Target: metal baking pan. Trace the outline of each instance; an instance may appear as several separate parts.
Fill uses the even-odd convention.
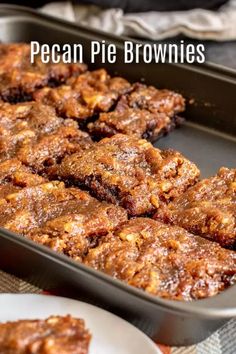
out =
[[[236,317],[236,285],[212,298],[190,302],[171,301],[152,296],[93,269],[77,263],[42,246],[33,243],[19,236],[5,230],[0,229],[0,267],[4,270],[10,272],[46,289],[62,287],[68,291],[71,295],[99,305],[127,319],[160,343],[177,346],[182,345],[189,345],[203,340],[231,318]],[[180,92],[186,97],[194,100],[194,104],[188,105],[186,113],[187,124],[156,143],[159,148],[172,147],[179,150],[196,163],[200,168],[204,177],[215,173],[220,166],[236,167],[236,102],[235,98],[236,84],[236,75],[218,66],[206,65],[199,66],[160,64],[150,64],[124,65],[120,59],[116,64],[106,65],[97,62],[96,66],[103,66],[111,72],[120,74],[132,81],[143,79],[149,84],[176,90]],[[28,42],[32,40],[50,44],[57,43],[82,43],[86,53],[89,49],[91,40],[105,40],[117,44],[119,58],[122,58],[123,40],[105,33],[76,26],[61,20],[57,20],[24,8],[5,5],[0,5],[0,40],[4,42]]]

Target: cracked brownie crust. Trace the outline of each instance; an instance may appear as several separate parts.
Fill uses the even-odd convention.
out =
[[[162,151],[155,148],[145,140],[141,140],[123,135],[119,134],[110,138],[106,138],[95,144],[84,152],[82,151],[65,158],[62,162],[56,169],[52,169],[51,173],[56,175],[70,183],[88,188],[98,199],[107,201],[125,207],[130,215],[140,215],[152,213],[159,208],[161,204],[165,204],[178,196],[197,181],[199,175],[199,171],[196,166],[185,158],[178,152],[170,150]]]
[[[57,116],[53,108],[33,102],[27,102],[18,104],[0,103],[0,157],[2,160],[15,155],[21,146],[35,142],[39,137],[48,134],[57,129],[63,124],[63,119]]]
[[[89,332],[85,327],[84,320],[75,318],[69,316],[52,316],[44,320],[21,320],[14,322],[7,322],[0,325],[0,353],[9,354],[58,354],[56,353],[65,354],[88,354],[90,339],[91,341],[91,336]]]
[[[185,107],[185,101],[183,97],[179,94],[170,90],[164,89],[159,90],[152,86],[148,86],[138,83],[136,83],[130,95],[127,95],[128,103],[129,107],[136,108],[145,109],[151,112],[155,112],[164,113],[170,117],[172,117],[176,114],[183,111]]]
[[[178,225],[183,227],[191,232],[210,239],[219,243],[224,247],[236,248],[236,169],[221,168],[216,176],[200,181],[196,185],[189,189],[166,208],[158,212],[155,216],[155,218],[170,223]]]
[[[55,181],[57,182],[48,182],[34,186],[27,187],[6,195],[4,198],[0,199],[0,225],[14,232],[25,234],[30,230],[44,223],[50,216],[61,212],[63,205],[60,201],[67,200],[76,199],[75,195],[77,191],[64,191],[64,183]]]
[[[235,283],[236,265],[236,256],[235,252],[223,249],[218,244],[193,235],[180,227],[167,225],[145,218],[137,218],[129,221],[120,226],[116,231],[105,236],[99,239],[97,247],[90,249],[84,260],[84,263],[96,269],[104,272],[131,285],[144,290],[154,295],[169,299],[186,301],[203,298],[215,295],[229,286]]]

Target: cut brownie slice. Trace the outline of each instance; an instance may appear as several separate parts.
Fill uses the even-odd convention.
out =
[[[185,100],[180,94],[167,90],[159,90],[151,86],[148,87],[140,84],[135,84],[132,91],[120,99],[114,111],[107,113],[101,113],[97,121],[89,123],[88,128],[91,133],[97,138],[105,137],[109,137],[115,134],[120,133],[131,135],[134,135],[140,138],[146,138],[153,141],[170,131],[180,120],[176,115],[185,110]]]
[[[235,248],[236,244],[236,169],[221,168],[216,176],[201,181],[187,191],[173,202],[169,204],[168,208],[161,209],[155,216],[158,219],[181,226],[193,233],[195,233],[220,243],[222,246],[227,247]]]
[[[75,203],[68,203],[61,214],[65,214],[64,215],[54,218],[46,222],[43,227],[32,230],[26,237],[40,244],[47,246],[56,251],[68,255],[76,260],[80,260],[87,253],[90,248],[95,246],[102,235],[106,235],[109,231],[113,231],[119,224],[127,220],[127,215],[124,209],[105,202],[100,202],[81,191],[82,198]]]
[[[0,201],[0,225],[12,231],[28,235],[29,238],[65,253],[74,254],[79,254],[82,250],[86,251],[86,247],[91,243],[95,242],[97,236],[103,235],[112,230],[120,223],[127,220],[127,215],[125,210],[119,207],[104,202],[100,202],[93,198],[86,192],[82,191],[77,188],[65,188],[62,182],[55,181],[44,183],[37,186],[25,188],[4,196]],[[29,236],[30,229],[41,228],[33,231]]]
[[[63,204],[63,201],[74,199],[75,201],[77,190],[74,193],[70,191],[65,192],[64,183],[56,181],[54,182],[49,182],[34,186],[23,188],[12,193],[5,195],[4,198],[0,199],[0,225],[14,232],[25,233],[29,230],[40,225],[48,219],[50,215],[58,212],[58,205]],[[52,203],[56,204],[56,207],[50,206]]]
[[[21,320],[14,322],[8,322],[0,324],[0,353],[9,354],[58,354],[56,353],[65,354],[88,354],[91,337],[90,333],[85,327],[84,320],[72,317],[68,315],[69,316],[52,316],[44,320]]]
[[[84,149],[88,148],[92,143],[92,141],[88,134],[78,129],[77,123],[68,119],[63,121],[63,124],[56,130],[50,134],[45,134],[42,136],[40,136],[34,144],[26,144],[20,148],[16,155],[18,159],[24,163],[25,165],[29,166],[39,173],[43,173],[47,174],[47,169],[51,166],[61,161],[63,157]]]
[[[110,138],[106,138],[93,145],[84,152],[82,151],[65,158],[59,166],[55,169],[51,169],[50,173],[76,185],[81,185],[89,189],[91,193],[101,200],[105,200],[125,207],[130,215],[139,215],[151,213],[158,209],[162,203],[166,204],[181,194],[198,180],[199,172],[198,168],[191,162],[175,151],[169,150],[162,151],[155,148],[145,140],[141,140],[124,135],[118,134]]]
[[[11,104],[4,102],[0,102],[0,120],[1,126],[7,130],[9,129],[15,132],[21,131],[21,126],[30,129],[32,129],[42,134],[51,132],[51,131],[60,126],[63,119],[57,116],[55,111],[52,107],[34,102],[28,102],[15,104]]]
[[[125,79],[118,77],[111,78],[107,72],[103,69],[102,69],[91,72],[86,72],[78,77],[69,79],[66,84],[57,88],[50,88],[48,87],[35,92],[34,97],[35,100],[54,106],[59,114],[64,117],[77,119],[78,121],[82,122],[100,112],[106,112],[116,103],[120,96],[130,90],[131,85]]]
[[[1,43],[0,46],[0,75],[4,74],[6,72],[11,72],[12,69],[16,68],[20,68],[24,63],[25,59],[29,56],[30,50],[30,48],[28,44],[24,43],[15,43],[7,44]]]
[[[15,154],[20,147],[35,142],[37,138],[45,134],[49,134],[59,128],[63,124],[64,120],[56,115],[55,111],[52,107],[36,103],[37,102],[28,102],[10,105],[12,104],[6,103],[0,103],[0,159],[5,159],[15,155]]]
[[[115,232],[101,238],[100,239],[97,247],[90,249],[84,260],[84,263],[96,269],[104,272],[131,285],[144,290],[154,295],[169,299],[190,301],[188,300],[199,299],[215,295],[229,286],[235,283],[236,267],[236,253],[222,248],[216,243],[207,240],[198,236],[192,235],[182,228],[175,226],[166,225],[147,218],[137,218],[129,221],[120,226]]]
[[[87,133],[80,131],[76,122],[69,119],[64,119],[56,115],[55,111],[52,107],[33,102],[15,104],[14,106],[7,103],[0,104],[0,161],[15,156],[26,165],[31,166],[36,172],[43,172],[49,166],[57,162],[67,154],[73,153],[90,145],[92,141]]]
[[[136,108],[145,109],[155,113],[157,112],[166,114],[167,116],[172,117],[185,109],[185,100],[182,95],[172,91],[165,89],[159,90],[152,86],[147,86],[139,83],[135,83],[133,88],[131,92],[127,97],[129,107]]]
[[[19,160],[15,159],[11,159],[0,163],[0,198],[3,198],[9,194],[13,193],[25,187],[35,186],[46,182],[46,179],[33,173],[30,169],[23,165]]]
[[[13,180],[14,178],[15,173],[20,172],[30,171],[29,169],[22,165],[22,164],[18,159],[14,158],[15,159],[10,159],[3,162],[0,162],[0,185],[2,185],[8,182]],[[42,179],[42,177],[39,178]]]
[[[42,63],[40,56],[35,57],[35,62],[31,65],[30,58],[30,45],[26,44],[15,43],[11,44],[0,44],[0,96],[3,100],[13,102],[27,100],[30,98],[35,89],[45,86],[51,83],[55,84],[63,82],[69,77],[80,74],[86,70],[87,66],[83,64],[67,64],[61,63],[55,64],[50,62],[46,64]]]

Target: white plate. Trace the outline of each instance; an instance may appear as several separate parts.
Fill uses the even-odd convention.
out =
[[[90,350],[89,354],[162,354],[157,347],[147,336],[131,324],[120,318],[104,310],[86,303],[70,299],[54,296],[27,294],[0,294],[0,322],[11,321],[22,319],[44,319],[51,315],[65,315],[69,314],[73,316],[82,318],[86,321],[86,325],[92,334],[92,338]]]

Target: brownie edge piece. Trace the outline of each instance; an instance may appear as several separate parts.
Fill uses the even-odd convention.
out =
[[[50,173],[72,184],[85,187],[100,200],[104,200],[122,206],[126,209],[131,216],[149,214],[159,209],[162,204],[166,204],[183,193],[186,189],[197,181],[199,176],[199,170],[195,165],[178,152],[171,150],[165,150],[161,151],[145,140],[118,134],[110,138],[105,138],[99,142],[93,145],[84,152],[82,151],[65,158],[55,169],[51,169]]]
[[[182,228],[176,226],[166,225],[148,218],[134,218],[123,224],[114,232],[100,239],[98,246],[90,250],[84,261],[84,263],[96,269],[104,272],[131,285],[148,292],[156,296],[174,300],[182,300],[189,301],[209,297],[217,294],[231,285],[235,283],[236,265],[236,253],[221,247],[216,243],[191,234]]]
[[[164,208],[157,213],[154,218],[183,227],[189,231],[217,242],[224,247],[236,249],[236,169],[221,168],[216,176],[202,180],[192,187],[172,203],[169,204],[168,208]]]
[[[84,320],[75,318],[68,315],[63,317],[57,316],[52,316],[44,320],[21,320],[14,322],[9,322],[0,324],[0,353],[5,354],[59,354],[88,354],[91,337],[90,333],[85,327]]]

